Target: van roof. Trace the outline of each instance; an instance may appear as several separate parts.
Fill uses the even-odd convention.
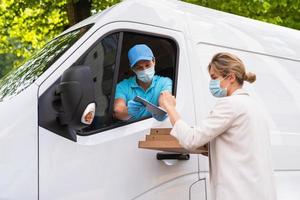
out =
[[[271,55],[290,59],[300,61],[300,31],[251,19],[211,9],[175,0],[162,0],[158,1],[154,0],[126,0],[101,12],[83,21],[67,30],[66,32],[80,27],[87,24],[95,23],[93,29],[97,29],[105,24],[120,21],[133,22],[147,24],[177,30],[185,33],[186,37],[195,44],[200,43],[211,44],[245,50],[263,54]]]

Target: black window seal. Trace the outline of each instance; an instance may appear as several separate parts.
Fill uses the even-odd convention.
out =
[[[124,33],[120,31],[118,39],[117,52],[115,66],[116,66],[114,72],[112,85],[112,89],[110,102],[108,116],[109,119],[112,119],[114,104],[115,93],[116,87],[118,80],[119,71],[120,67],[121,55],[122,51],[123,37]]]

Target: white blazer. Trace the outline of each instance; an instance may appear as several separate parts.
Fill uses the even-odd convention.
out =
[[[237,89],[231,96],[220,98],[207,118],[203,120],[199,127],[191,127],[181,120],[177,120],[170,134],[177,138],[182,146],[191,150],[210,142],[209,150],[210,168],[210,181],[211,195],[213,200],[276,200],[276,194],[271,162],[270,139],[268,127],[267,123],[259,107],[249,95],[249,94],[241,89]]]

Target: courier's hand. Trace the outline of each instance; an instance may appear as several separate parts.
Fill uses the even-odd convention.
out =
[[[159,100],[159,105],[164,109],[167,111],[171,108],[175,108],[176,104],[176,100],[174,96],[169,92],[161,92],[161,94]]]
[[[160,115],[152,114],[153,118],[154,118],[158,121],[163,121],[167,118],[167,114],[163,115]]]
[[[127,105],[128,109],[128,115],[132,118],[137,118],[137,117],[142,110],[145,109],[145,106],[142,104],[133,100],[129,100]]]

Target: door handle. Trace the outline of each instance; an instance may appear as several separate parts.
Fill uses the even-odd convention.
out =
[[[190,159],[190,155],[189,154],[173,153],[157,153],[156,156],[157,160],[188,160]]]

